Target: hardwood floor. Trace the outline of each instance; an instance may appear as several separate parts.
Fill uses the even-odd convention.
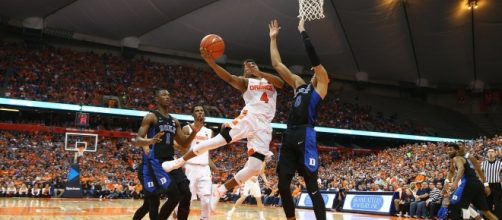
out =
[[[21,198],[0,198],[0,220],[31,220],[52,219],[63,220],[106,219],[108,220],[131,219],[137,208],[141,206],[143,200],[122,199],[110,200],[106,199],[102,200],[96,199],[43,199]],[[401,219],[396,217],[372,215],[365,215],[334,212],[328,212],[327,217],[328,220],[376,220]],[[258,219],[258,212],[256,206],[242,205],[237,208],[231,219],[243,220],[248,219]],[[278,207],[266,207],[264,210],[265,218],[273,220],[285,219],[282,208]],[[211,219],[218,220],[227,219],[226,212],[232,207],[232,203],[220,203],[217,208],[217,212],[212,214]],[[315,219],[313,211],[304,209],[296,209],[297,220],[308,220]],[[200,203],[194,200],[191,209],[189,220],[197,220],[200,216]],[[146,217],[142,219],[148,219],[148,215]]]

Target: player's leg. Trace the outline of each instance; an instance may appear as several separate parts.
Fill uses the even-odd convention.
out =
[[[461,209],[467,209],[469,206],[471,202],[470,194],[466,188],[466,183],[467,181],[465,177],[462,177],[457,188],[453,193],[451,197],[450,203],[448,206],[448,218],[451,219],[462,219],[463,215],[463,210]]]
[[[193,148],[183,155],[183,157],[171,161],[167,161],[162,164],[163,169],[167,172],[169,172],[180,167],[187,161],[196,156],[204,153],[210,150],[216,149],[229,143],[237,141],[247,137],[247,135],[252,128],[253,124],[254,117],[247,115],[242,117],[240,116],[231,123],[231,128],[224,128],[221,133],[210,139],[202,142],[193,146]]]
[[[241,193],[239,198],[235,203],[234,205],[228,213],[227,211],[227,217],[231,217],[235,211],[238,206],[242,204],[249,195],[250,190],[249,183],[248,185],[246,181],[243,192]]]
[[[479,183],[472,183],[471,186],[468,186],[469,190],[469,192],[473,192],[471,195],[472,200],[471,201],[472,204],[482,212],[484,216],[490,220],[493,220],[498,219],[491,211],[491,207],[489,207],[487,199],[484,192],[484,188],[480,181]]]
[[[260,187],[259,186],[259,181],[256,182],[252,184],[252,188],[250,192],[256,200],[259,212],[259,215],[260,219],[265,219],[263,209],[263,204],[261,200],[262,196]]]
[[[149,201],[146,196],[143,197],[143,203],[141,207],[137,209],[133,217],[133,220],[140,220],[148,213],[149,209]],[[143,162],[139,168],[138,168],[137,172],[138,178],[141,184],[143,185],[143,168],[144,164]],[[143,186],[143,193],[145,196],[145,193],[146,191]]]
[[[279,192],[282,202],[282,206],[287,219],[295,219],[295,207],[293,199],[291,192],[291,182],[293,178],[296,171],[297,163],[299,155],[292,147],[295,145],[290,145],[289,137],[293,137],[294,135],[291,130],[287,130],[283,135],[282,143],[279,151],[279,155],[277,167],[278,183],[278,188]]]
[[[190,206],[190,201],[191,195],[189,187],[189,181],[186,176],[180,168],[169,173],[171,176],[173,181],[170,185],[166,194],[167,194],[168,199],[161,208],[159,215],[159,219],[167,219],[179,203],[177,215],[178,219],[184,220],[188,217]]]
[[[150,207],[149,201],[146,196],[145,198],[144,196],[143,201],[143,205],[139,208],[136,211],[133,217],[133,220],[141,220],[149,211],[149,205]]]
[[[234,187],[239,185],[243,183],[252,177],[258,175],[261,169],[261,166],[263,162],[265,156],[261,154],[257,153],[256,153],[249,157],[248,156],[248,160],[242,169],[236,173],[236,174],[232,179],[228,181],[224,184],[217,188],[218,194],[221,196],[225,195],[225,194],[228,190],[232,190]]]
[[[158,183],[158,179],[155,174],[155,170],[159,171],[158,166],[156,170],[152,165],[153,160],[151,160],[147,157],[144,157],[142,167],[140,167],[141,171],[140,174],[143,185],[144,198],[146,206],[144,207],[148,207],[148,211],[150,219],[158,219],[160,201],[160,197],[157,191],[161,187]],[[137,214],[137,218],[142,218],[141,214],[143,214],[144,210]],[[160,165],[157,162],[156,165]],[[165,178],[169,178],[168,176]]]
[[[211,207],[210,209],[211,193],[212,181],[211,176],[211,172],[209,166],[204,166],[203,168],[197,171],[199,175],[197,179],[196,190],[197,195],[199,195],[201,203],[201,219],[209,219],[210,215]],[[192,195],[192,199],[194,198]]]
[[[319,158],[318,156],[315,130],[311,127],[307,127],[305,131],[304,147],[303,156],[303,163],[304,165],[302,175],[304,178],[306,186],[308,193],[311,198],[313,203],[313,207],[316,219],[321,220],[326,219],[326,210],[322,196],[319,190],[317,181],[318,177]]]
[[[242,121],[237,124],[232,130],[238,127],[237,131],[241,131],[238,137],[242,138],[246,137],[247,141],[248,154],[249,156],[244,168],[237,172],[237,174],[223,185],[218,188],[218,192],[222,195],[234,187],[243,183],[252,177],[258,175],[261,170],[262,164],[265,159],[270,157],[274,154],[268,150],[271,140],[271,128],[270,124],[256,117],[245,117]],[[247,137],[247,136],[250,131],[254,133],[254,135]]]

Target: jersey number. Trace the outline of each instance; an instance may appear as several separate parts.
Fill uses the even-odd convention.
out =
[[[269,99],[267,93],[265,92],[263,92],[262,97],[261,95],[260,101],[262,101],[266,103],[268,103]]]
[[[166,144],[171,144],[171,139],[170,141],[171,137],[171,134],[169,133],[164,134],[166,135]]]

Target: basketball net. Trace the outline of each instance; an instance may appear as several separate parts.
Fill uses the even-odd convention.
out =
[[[85,148],[86,147],[77,147],[77,152],[75,152],[74,159],[74,163],[78,163],[78,158],[83,156]]]
[[[85,148],[83,147],[78,147],[77,149],[77,153],[78,157],[82,157],[84,153]]]
[[[309,21],[317,19],[321,19],[325,17],[324,13],[323,12],[323,8],[324,0],[299,0],[299,13],[298,18],[304,19],[305,21]]]

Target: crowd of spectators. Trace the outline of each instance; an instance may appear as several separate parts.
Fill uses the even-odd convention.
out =
[[[226,118],[233,118],[239,115],[239,111],[244,104],[242,99],[237,91],[218,78],[214,73],[187,65],[170,65],[154,62],[141,58],[132,60],[108,54],[98,54],[91,52],[81,52],[65,48],[54,48],[48,47],[35,49],[26,47],[20,44],[0,42],[0,85],[5,87],[4,97],[64,103],[92,105],[97,106],[110,105],[102,97],[107,96],[117,97],[122,108],[145,110],[154,108],[153,90],[161,88],[169,89],[173,102],[172,113],[190,114],[192,105],[201,103],[206,105],[215,106]],[[411,121],[399,119],[397,115],[385,115],[379,112],[373,112],[370,106],[362,106],[358,104],[342,102],[334,95],[329,95],[319,109],[318,124],[324,126],[351,129],[418,134],[426,132]],[[286,122],[288,110],[291,105],[292,89],[286,88],[279,91],[276,116],[274,122]]]

